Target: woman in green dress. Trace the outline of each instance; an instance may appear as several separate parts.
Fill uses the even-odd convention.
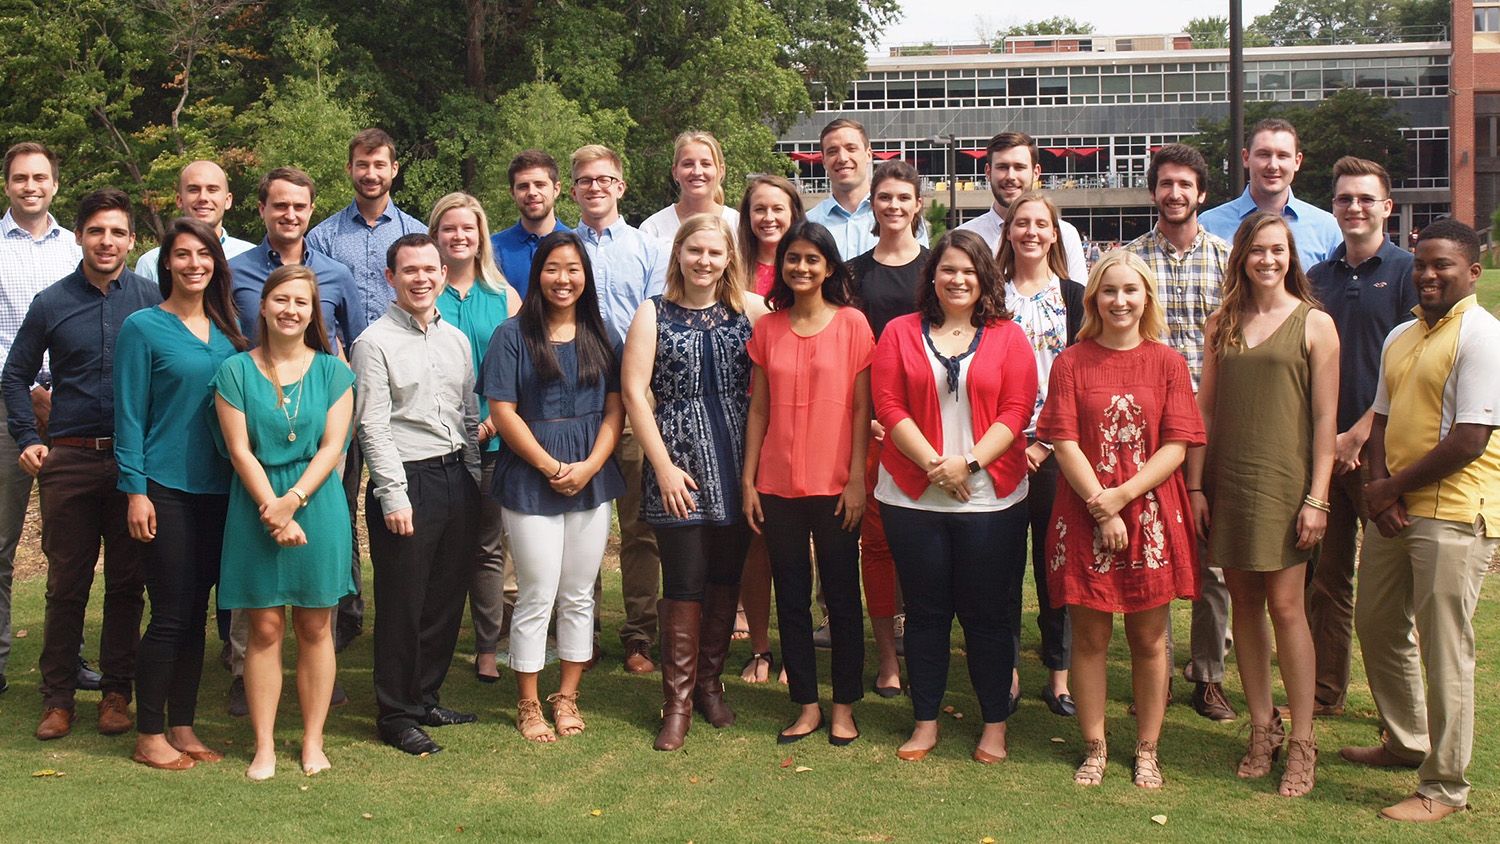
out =
[[[350,437],[354,375],[347,365],[330,353],[322,320],[315,274],[301,265],[285,265],[272,273],[262,289],[256,349],[227,359],[214,380],[216,407],[224,443],[237,477],[231,486],[219,586],[222,606],[248,612],[250,633],[244,676],[256,751],[246,775],[253,780],[269,779],[275,772],[274,724],[282,683],[281,655],[286,606],[291,605],[298,644],[297,684],[304,729],[301,764],[308,776],[329,768],[322,737],[334,680],[335,664],[331,621],[333,608],[355,589],[348,562],[353,549],[345,500],[338,485],[324,483],[342,461]]]

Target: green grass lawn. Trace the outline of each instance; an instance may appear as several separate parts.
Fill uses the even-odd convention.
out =
[[[1500,308],[1500,269],[1488,269],[1483,272],[1478,289],[1478,296],[1480,303],[1493,312]]]
[[[1045,675],[1035,658],[1034,599],[1028,601],[1021,711],[1011,720],[1010,761],[990,768],[968,760],[980,725],[957,635],[949,701],[963,717],[944,715],[939,750],[919,764],[898,762],[893,751],[910,728],[909,700],[869,697],[855,710],[864,736],[850,748],[832,748],[819,736],[788,748],[775,744],[774,732],[794,714],[782,687],[727,682],[740,723],[718,732],[696,721],[684,751],[664,755],[650,750],[660,698],[659,678],[626,676],[614,638],[606,634],[607,661],[586,677],[581,702],[588,732],[550,746],[528,745],[516,733],[509,671],[499,685],[481,686],[472,679],[466,630],[444,691],[445,704],[479,712],[480,724],[434,731],[446,751],[428,758],[409,758],[378,743],[373,733],[370,635],[359,638],[342,657],[340,675],[352,698],[329,722],[328,752],[335,769],[310,780],[296,773],[297,708],[288,681],[279,733],[286,746],[278,777],[255,785],[243,779],[250,741],[249,724],[223,714],[228,675],[211,661],[205,672],[198,726],[206,742],[227,751],[227,761],[181,773],[153,772],[129,761],[132,737],[101,738],[92,728],[97,693],[81,693],[77,728],[67,739],[43,744],[31,737],[39,711],[35,666],[40,644],[43,584],[37,577],[16,584],[16,642],[9,693],[0,698],[0,804],[6,807],[0,840],[238,841],[347,840],[364,834],[381,841],[482,840],[573,841],[911,841],[1197,839],[1225,837],[1333,841],[1500,840],[1500,751],[1497,652],[1500,600],[1492,590],[1481,601],[1473,779],[1475,810],[1431,829],[1400,828],[1377,819],[1375,811],[1414,789],[1413,772],[1362,769],[1340,761],[1338,746],[1376,740],[1374,709],[1357,659],[1348,715],[1317,724],[1323,760],[1312,797],[1293,801],[1275,795],[1276,776],[1246,783],[1231,773],[1246,743],[1244,725],[1208,723],[1182,703],[1190,689],[1178,680],[1160,750],[1168,787],[1156,793],[1130,785],[1129,756],[1135,729],[1127,717],[1128,665],[1119,634],[1111,670],[1112,763],[1102,788],[1081,791],[1070,780],[1082,746],[1073,721],[1052,715],[1035,696]],[[618,575],[606,578],[605,628],[611,631],[620,620]],[[1186,655],[1187,605],[1176,608],[1179,659]],[[730,656],[735,668],[749,654],[742,641]],[[1231,665],[1230,699],[1244,712]],[[555,667],[544,674],[544,689],[555,685]],[[90,616],[90,641],[97,635],[97,611]],[[33,776],[46,769],[64,776]]]

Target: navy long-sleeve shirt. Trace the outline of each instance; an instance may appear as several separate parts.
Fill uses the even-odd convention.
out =
[[[41,442],[29,393],[47,353],[52,377],[52,410],[48,427],[51,437],[111,438],[114,430],[113,362],[116,339],[127,316],[162,302],[158,286],[127,269],[102,292],[87,280],[80,265],[75,271],[42,290],[30,304],[0,375],[0,388],[6,405],[9,431],[21,450]]]

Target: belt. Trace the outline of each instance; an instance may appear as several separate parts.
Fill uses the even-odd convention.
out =
[[[434,457],[411,461],[404,462],[403,466],[443,466],[459,464],[463,463],[463,449],[459,449],[447,454]]]
[[[94,438],[74,437],[53,437],[50,443],[51,447],[62,446],[74,447],[98,451],[110,451],[113,447],[113,437]]]

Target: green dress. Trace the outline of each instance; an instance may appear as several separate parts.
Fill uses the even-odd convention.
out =
[[[279,607],[331,607],[356,591],[350,567],[352,540],[348,510],[342,488],[333,475],[322,484],[294,517],[307,536],[306,545],[281,548],[262,525],[257,506],[237,474],[231,484],[222,555],[219,588],[220,606],[233,609]],[[295,412],[294,439],[288,440],[288,417],[276,404],[275,387],[262,373],[247,352],[226,359],[212,383],[218,395],[244,413],[251,448],[278,496],[286,493],[306,469],[320,444],[329,408],[353,387],[354,375],[347,365],[329,354],[317,354],[300,384],[283,385],[283,393],[289,397],[289,412]]]
[[[1297,549],[1297,517],[1310,486],[1312,451],[1311,382],[1305,327],[1310,305],[1300,304],[1269,337],[1253,348],[1232,346],[1218,363],[1214,406],[1206,460],[1205,491],[1210,503],[1210,565],[1252,571],[1277,571],[1308,561],[1312,551]]]

